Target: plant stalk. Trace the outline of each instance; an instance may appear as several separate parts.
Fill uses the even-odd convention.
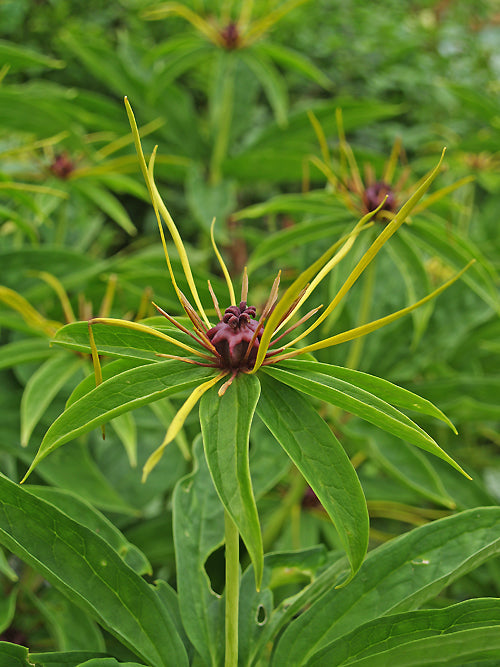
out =
[[[238,630],[239,596],[239,532],[230,515],[225,510],[225,552],[226,566],[225,589],[225,667],[237,667],[238,663]]]

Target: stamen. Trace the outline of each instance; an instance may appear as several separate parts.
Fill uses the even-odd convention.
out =
[[[270,347],[275,344],[285,336],[290,333],[306,321],[323,307],[323,305],[321,305],[316,308],[310,311],[298,320],[295,324],[290,327],[283,333],[275,339],[270,342]],[[283,348],[284,350],[289,345],[285,345]]]
[[[238,369],[235,369],[232,374],[230,378],[219,388],[218,393],[219,397],[223,396],[226,391],[232,383],[236,377],[238,373]]]
[[[199,332],[206,333],[208,329],[205,324],[198,315],[185,296],[180,290],[179,292],[180,296],[182,305],[187,315],[190,319],[195,327]]]
[[[184,333],[188,335],[193,339],[200,344],[206,349],[217,354],[217,352],[209,340],[202,334],[197,331],[193,332],[188,329],[178,322],[171,316],[163,310],[163,309],[153,302],[152,303],[153,305],[158,311],[162,315],[177,328]]]
[[[221,313],[218,301],[212,287],[210,280],[208,280],[208,285],[209,291],[211,295],[215,310],[219,320],[222,320],[222,313]]]

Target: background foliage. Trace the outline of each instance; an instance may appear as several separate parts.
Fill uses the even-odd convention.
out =
[[[261,306],[279,268],[286,285],[359,219],[336,110],[341,109],[345,133],[366,187],[373,175],[381,181],[395,141],[403,146],[391,180],[399,198],[414,187],[447,145],[446,164],[433,191],[450,186],[450,193],[415,213],[333,319],[326,320],[320,335],[331,335],[416,301],[474,258],[477,264],[435,303],[365,339],[318,353],[317,359],[381,376],[425,397],[442,409],[458,428],[458,437],[434,420],[423,418],[424,429],[473,476],[472,483],[424,452],[338,408],[316,403],[357,469],[371,516],[370,554],[360,575],[345,589],[334,589],[342,568],[339,537],[311,490],[258,420],[251,431],[251,468],[266,553],[262,591],[256,593],[252,568],[243,560],[241,650],[246,664],[267,663],[266,643],[284,629],[274,654],[275,664],[412,664],[411,650],[452,655],[454,642],[468,647],[475,664],[497,664],[500,584],[498,545],[500,374],[498,311],[500,144],[498,17],[490,0],[473,3],[426,0],[385,0],[383,9],[364,2],[291,2],[287,14],[270,21],[278,2],[256,0],[247,33],[227,31],[239,15],[239,3],[195,0],[164,5],[144,0],[35,3],[5,0],[0,7],[0,366],[1,555],[0,648],[21,666],[27,659],[48,666],[47,652],[81,651],[70,664],[219,664],[224,560],[222,511],[202,455],[197,417],[192,416],[144,485],[140,472],[187,393],[165,398],[114,419],[104,442],[97,431],[79,437],[44,460],[25,487],[17,486],[50,426],[79,382],[92,373],[87,349],[64,343],[63,325],[100,314],[137,320],[153,315],[151,299],[173,314],[180,314],[157,235],[156,221],[139,173],[122,97],[132,101],[147,152],[157,144],[156,179],[188,247],[202,301],[208,302],[207,276],[219,295],[224,281],[211,253],[209,229],[215,215],[217,238],[233,276],[249,266],[251,302]],[[316,303],[328,303],[359,255],[334,271]],[[177,7],[196,11],[223,41],[215,43]],[[147,599],[148,620],[136,620],[136,596]],[[408,647],[416,635],[404,636],[404,622],[421,629],[417,647]],[[119,358],[103,368],[128,370],[127,361]],[[186,525],[203,536],[195,545],[186,535]],[[109,601],[100,593],[113,572]],[[370,585],[384,580],[384,596]],[[449,639],[436,643],[433,627]],[[452,191],[453,184],[470,175],[474,177]],[[173,545],[185,557],[176,563]],[[412,583],[415,571],[430,570]],[[112,595],[125,591],[117,607]],[[200,595],[204,610],[193,612]]]

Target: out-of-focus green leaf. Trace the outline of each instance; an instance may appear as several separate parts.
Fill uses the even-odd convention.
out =
[[[4,345],[0,349],[0,368],[9,368],[20,364],[40,361],[48,358],[53,354],[46,339],[36,338],[15,341]]]
[[[72,187],[88,198],[130,235],[135,235],[137,230],[125,209],[118,199],[107,190],[101,187],[101,186],[86,179],[72,181]]]
[[[83,364],[82,360],[74,357],[64,352],[53,355],[35,371],[26,385],[21,404],[21,445],[26,446],[33,430],[58,392]]]
[[[66,66],[64,62],[50,57],[23,46],[20,46],[5,40],[0,40],[0,63],[7,64],[12,71],[34,68],[51,68],[60,69]]]
[[[392,476],[432,501],[450,508],[455,508],[455,503],[447,493],[438,475],[431,464],[423,454],[414,448],[387,433],[379,433],[368,436],[370,449],[381,464]]]
[[[332,82],[324,72],[315,66],[313,62],[301,53],[274,42],[266,41],[265,42],[257,43],[253,46],[253,51],[259,55],[264,54],[282,66],[298,71],[313,80],[324,88],[329,89],[332,87]]]

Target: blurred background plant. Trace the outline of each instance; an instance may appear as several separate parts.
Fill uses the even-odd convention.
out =
[[[207,276],[218,290],[208,231],[215,215],[217,240],[234,275],[247,264],[257,305],[263,301],[280,266],[285,286],[353,223],[356,206],[375,207],[375,199],[396,184],[410,193],[446,144],[446,166],[421,208],[380,254],[375,267],[318,334],[347,329],[413,302],[474,257],[477,264],[437,303],[365,339],[317,354],[318,359],[379,375],[421,394],[443,409],[459,429],[458,438],[430,422],[423,427],[475,477],[471,483],[389,435],[376,433],[352,415],[322,406],[322,412],[349,453],[362,482],[372,520],[372,546],[456,510],[499,503],[500,325],[498,317],[500,95],[499,17],[491,0],[466,1],[386,0],[382,12],[363,2],[246,0],[242,2],[122,0],[116,3],[6,0],[0,5],[0,208],[1,461],[3,473],[17,482],[76,382],[78,374],[89,373],[87,359],[48,346],[54,331],[71,317],[86,320],[103,306],[112,316],[133,318],[153,315],[146,304],[153,297],[167,312],[179,313],[174,291],[165,268],[154,217],[140,178],[122,100],[126,94],[134,105],[146,151],[159,144],[155,175],[188,247],[202,301],[208,302]],[[141,548],[153,570],[139,557],[137,569],[176,583],[172,531],[172,490],[179,479],[193,468],[186,455],[198,433],[195,419],[186,422],[178,447],[172,447],[144,486],[139,471],[181,403],[182,395],[154,410],[143,406],[102,440],[97,432],[46,459],[36,473],[41,495],[61,506],[76,495],[72,512],[81,517],[89,502],[126,535],[126,552]],[[0,609],[1,639],[23,639],[36,649],[114,648],[117,658],[131,658],[81,612],[67,613],[64,598],[7,551],[0,565],[5,596]],[[299,475],[277,454],[271,480],[263,462],[252,463],[264,491],[259,504],[267,550],[309,547],[322,543],[335,550],[339,540]],[[435,605],[498,592],[498,563],[493,561],[451,586]],[[221,589],[222,552],[217,548],[202,561],[216,591]],[[349,269],[349,264],[333,272],[316,303],[327,303]],[[31,402],[44,397],[39,414],[25,407],[31,392]],[[263,434],[255,427],[251,444],[256,453]],[[369,228],[360,239],[367,247],[374,230]],[[400,203],[400,194],[391,191],[387,204]],[[26,424],[27,415],[32,436],[26,449]]]

